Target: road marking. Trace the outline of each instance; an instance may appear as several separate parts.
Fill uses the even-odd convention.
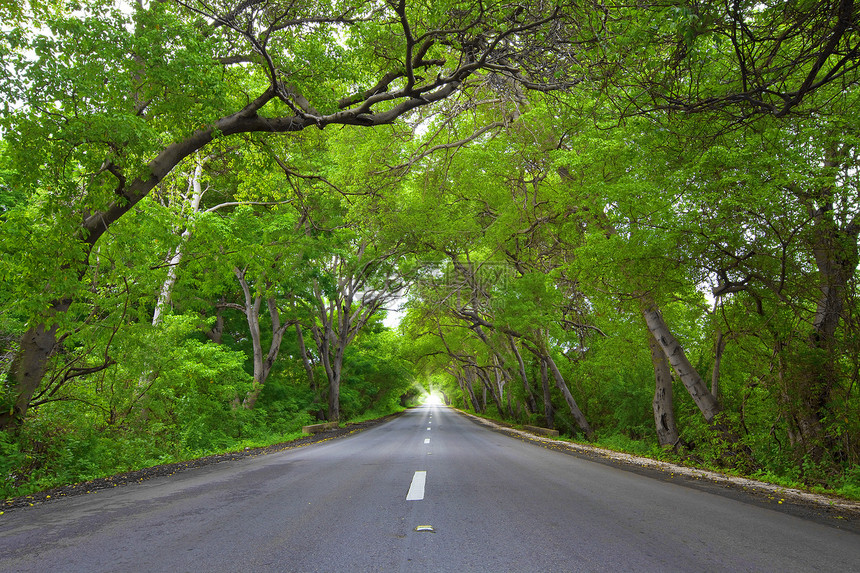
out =
[[[409,490],[406,497],[406,501],[419,500],[423,500],[426,478],[426,471],[415,471]]]
[[[430,442],[430,438],[426,438],[424,441],[424,444],[429,444]]]
[[[432,429],[429,427],[427,427],[428,432],[430,430]]]

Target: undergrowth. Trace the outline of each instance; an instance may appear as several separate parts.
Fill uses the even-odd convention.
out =
[[[41,427],[37,424],[30,424],[25,432],[16,438],[0,431],[0,498],[10,498],[154,466],[187,461],[202,457],[241,451],[247,448],[258,448],[294,441],[306,435],[301,432],[301,426],[314,421],[306,416],[297,416],[279,429],[274,429],[266,424],[245,421],[234,438],[222,433],[213,433],[208,444],[195,439],[183,443],[183,437],[189,436],[187,431],[142,435],[129,429],[109,428],[98,431],[85,428],[76,428],[59,431],[56,426]],[[388,411],[378,409],[347,419],[343,424],[363,422],[380,418],[406,409],[398,406]]]
[[[563,441],[596,447],[658,460],[752,479],[784,487],[845,498],[860,501],[860,465],[855,465],[841,474],[832,476],[827,485],[811,485],[798,479],[802,470],[791,471],[783,465],[778,468],[758,468],[753,471],[742,471],[737,468],[728,468],[719,461],[720,457],[713,454],[714,442],[710,443],[703,456],[692,456],[688,454],[660,448],[655,440],[639,439],[620,433],[610,433],[603,435],[598,433],[592,441],[585,441],[569,434],[563,434],[556,439]],[[471,414],[495,421],[508,422],[493,412],[481,414],[469,409]],[[518,428],[522,429],[522,425],[514,425]]]

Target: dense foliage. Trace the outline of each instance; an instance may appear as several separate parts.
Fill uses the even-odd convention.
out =
[[[343,420],[382,415],[433,389],[458,406],[518,422],[556,427],[570,436],[790,482],[860,492],[860,322],[858,318],[858,134],[858,10],[851,1],[601,3],[572,1],[527,3],[331,1],[302,6],[276,0],[99,2],[34,2],[0,10],[0,87],[4,104],[0,118],[0,339],[3,345],[0,397],[0,481],[6,495],[148,464],[287,439],[316,419]],[[386,312],[404,306],[398,331],[383,326]]]

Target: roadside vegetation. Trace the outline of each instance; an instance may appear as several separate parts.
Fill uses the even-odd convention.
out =
[[[860,493],[860,208],[858,90],[860,75],[860,18],[853,2],[617,3],[352,2],[290,3],[274,1],[33,1],[0,6],[0,331],[0,493],[9,496],[135,468],[289,440],[307,423],[371,419],[395,411],[433,390],[460,407],[516,423],[557,428],[570,438],[855,497]]]

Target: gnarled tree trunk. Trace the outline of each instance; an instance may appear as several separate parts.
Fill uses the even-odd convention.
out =
[[[714,362],[711,379],[711,393],[718,401],[719,399],[720,386],[719,386],[722,357],[727,343],[727,340],[722,330],[723,329],[717,329],[717,338],[715,344],[715,353]]]
[[[663,350],[653,336],[649,336],[649,344],[655,379],[655,392],[652,404],[657,436],[659,445],[664,447],[675,446],[680,438],[676,423],[673,408],[673,393],[671,373],[670,368]]]
[[[271,320],[272,336],[268,351],[264,353],[261,340],[260,318],[259,314],[262,301],[262,295],[253,296],[243,270],[235,267],[234,272],[241,285],[245,302],[243,310],[246,316],[252,341],[253,355],[253,381],[251,390],[247,392],[242,402],[242,406],[246,409],[253,409],[277,357],[285,330],[293,323],[289,322],[282,324],[279,312],[274,297],[268,297],[266,301]]]
[[[547,366],[546,361],[541,358],[540,361],[541,381],[544,409],[545,422],[547,427],[553,429],[555,428],[554,419],[554,410],[551,399],[550,386],[549,386]]]
[[[798,429],[807,453],[817,462],[822,461],[828,452],[835,453],[839,450],[836,437],[827,429],[825,420],[830,417],[832,396],[840,376],[838,363],[839,345],[837,334],[850,288],[849,284],[858,266],[858,237],[860,233],[860,218],[853,216],[850,221],[840,224],[837,220],[835,193],[835,182],[819,190],[813,204],[808,206],[814,229],[813,253],[818,274],[818,297],[811,331],[807,337],[808,354],[800,376],[798,394],[800,409],[796,414]],[[847,161],[851,145],[846,143],[828,150],[823,166],[834,173]]]
[[[519,370],[519,374],[522,380],[524,391],[526,398],[526,407],[529,414],[534,413],[538,411],[534,394],[529,383],[523,359],[517,347],[513,336],[507,335],[511,348],[517,360]]]
[[[544,358],[548,367],[554,378],[557,386],[562,393],[567,403],[571,413],[578,425],[585,435],[587,439],[591,439],[594,434],[584,415],[578,406],[552,357],[547,353]]]
[[[657,342],[707,422],[713,422],[714,418],[721,410],[719,402],[709,390],[699,374],[689,361],[683,348],[673,335],[655,302],[646,298],[642,303],[642,312],[647,326],[653,337]]]
[[[57,333],[58,328],[56,324],[48,327],[44,323],[29,327],[20,340],[20,347],[13,360],[10,368],[10,372],[13,383],[12,392],[12,402],[7,409],[0,413],[0,430],[16,429],[22,422],[32,398],[39,387],[47,369],[48,360],[55,351],[58,344]],[[70,300],[56,302],[52,309],[52,313],[62,313],[67,311],[71,304]]]
[[[306,347],[302,330],[301,325],[297,323],[295,327],[299,349],[301,356],[303,365],[307,375],[309,383],[316,396],[319,396],[319,389],[315,379],[314,370],[310,357]]]
[[[474,378],[473,374],[469,366],[464,367],[464,381],[467,392],[475,412],[480,413],[484,411],[474,391],[474,386],[473,382]]]

